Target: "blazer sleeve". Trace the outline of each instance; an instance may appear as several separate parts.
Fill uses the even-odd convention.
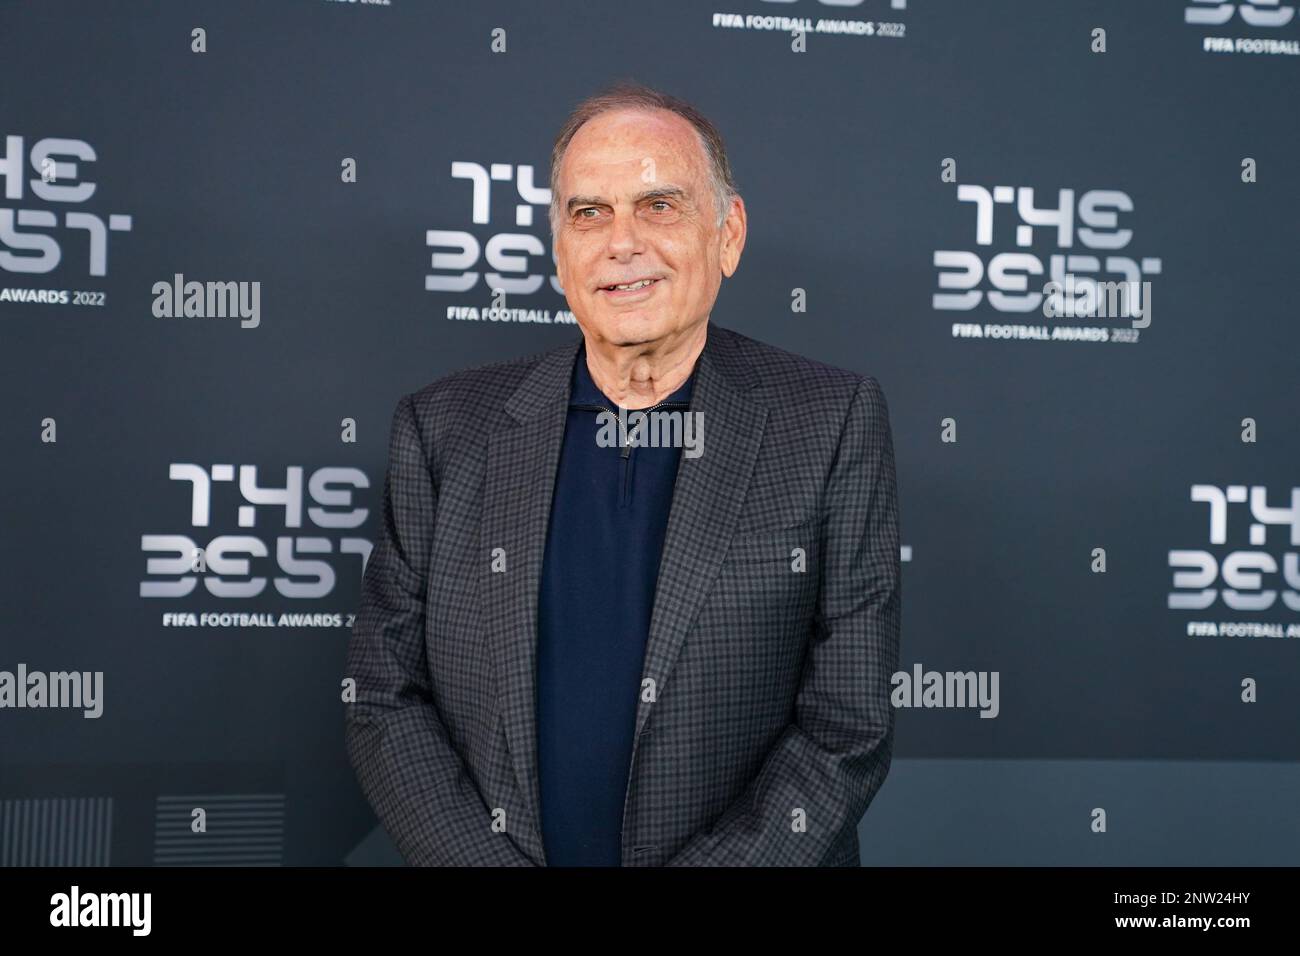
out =
[[[774,744],[750,787],[726,809],[713,828],[695,835],[667,866],[822,865],[847,831],[855,829],[889,771],[893,746],[894,714],[890,699],[890,679],[898,664],[901,614],[899,529],[894,455],[887,402],[878,382],[868,376],[859,382],[846,416],[825,492],[825,544],[814,630],[804,663],[793,719]]]
[[[410,394],[399,400],[393,417],[383,501],[383,522],[363,577],[361,598],[348,647],[346,676],[356,681],[356,700],[346,705],[345,736],[348,755],[365,795],[406,861],[413,865],[533,865],[506,833],[493,831],[491,813],[452,745],[433,698],[425,651],[425,596],[437,494],[417,426]]]

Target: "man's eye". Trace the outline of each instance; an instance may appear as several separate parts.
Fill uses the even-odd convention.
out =
[[[652,207],[656,207],[663,206],[663,211],[667,211],[671,210],[671,204],[664,200],[660,200],[652,202]]]

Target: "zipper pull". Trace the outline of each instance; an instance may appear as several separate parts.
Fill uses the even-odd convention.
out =
[[[630,457],[631,444],[628,440],[628,432],[622,428],[625,419],[623,414],[624,410],[620,405],[618,419],[620,424],[621,450],[620,457],[625,460]]]

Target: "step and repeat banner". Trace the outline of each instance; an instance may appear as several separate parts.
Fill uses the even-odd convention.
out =
[[[451,371],[550,349],[580,335],[556,276],[547,213],[551,141],[571,107],[619,79],[634,79],[690,100],[721,128],[749,215],[749,241],[736,276],[724,282],[712,322],[880,380],[889,401],[898,464],[904,585],[896,767],[923,758],[950,762],[940,791],[915,795],[939,809],[962,802],[963,768],[993,761],[1144,761],[1294,764],[1300,757],[1300,325],[1294,295],[1300,249],[1300,21],[1296,3],[1181,0],[661,0],[653,4],[399,0],[8,1],[0,5],[0,430],[4,460],[0,638],[0,864],[390,863],[396,856],[361,795],[343,750],[344,653],[380,514],[389,429],[398,398]],[[1105,834],[1109,823],[1084,778],[1068,829]],[[1300,854],[1300,829],[1277,834]],[[918,826],[915,845],[941,838]]]

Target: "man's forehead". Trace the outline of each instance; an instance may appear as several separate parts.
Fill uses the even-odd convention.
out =
[[[582,179],[609,177],[617,178],[634,177],[643,184],[650,184],[660,179],[668,179],[686,185],[699,170],[701,146],[692,126],[674,113],[653,112],[602,114],[582,126],[575,135],[564,155],[563,172],[573,184]]]

